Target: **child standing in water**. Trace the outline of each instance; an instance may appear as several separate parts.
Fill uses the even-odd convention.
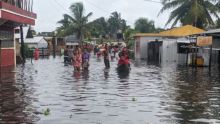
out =
[[[88,70],[90,57],[90,52],[89,54],[88,49],[84,49],[83,51],[84,51],[82,55],[82,69],[84,70]]]

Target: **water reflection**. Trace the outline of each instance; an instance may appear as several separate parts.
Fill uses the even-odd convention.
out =
[[[0,84],[0,123],[5,123],[3,124],[12,123],[30,123],[34,122],[38,120],[38,118],[36,118],[35,114],[31,113],[30,114],[30,109],[33,113],[35,110],[33,106],[31,106],[32,100],[29,96],[31,95],[29,93],[34,91],[30,91],[30,84],[28,87],[27,80],[31,82],[32,77],[31,76],[27,79],[27,77],[25,77],[24,70],[24,68],[20,70],[16,78],[16,72],[13,67],[11,68],[3,68],[1,77],[2,76]],[[16,82],[16,80],[19,80],[19,82]]]
[[[74,71],[73,73],[73,77],[76,77],[74,78],[79,80],[81,77],[81,72],[79,71]]]
[[[103,71],[104,73],[104,77],[106,81],[109,77],[109,69],[104,69]]]
[[[198,123],[205,122],[209,122],[211,123],[210,119],[220,119],[219,113],[220,111],[215,108],[218,108],[220,104],[219,99],[220,98],[215,96],[219,95],[219,91],[217,92],[213,92],[213,87],[215,87],[216,83],[220,82],[219,79],[218,74],[219,76],[219,71],[217,70],[213,71],[216,73],[211,73],[211,75],[210,76],[210,71],[206,68],[199,68],[195,69],[191,68],[184,68],[180,67],[182,68],[177,68],[177,72],[173,75],[175,80],[170,80],[170,85],[174,86],[174,91],[169,91],[169,93],[174,93],[169,95],[174,96],[175,96],[173,101],[172,101],[168,104],[172,105],[166,109],[172,112],[174,112],[175,119],[177,123],[185,124],[186,123],[190,124],[195,122],[196,120]],[[170,121],[169,119],[165,119],[166,121]],[[203,122],[198,120],[203,119]],[[213,101],[212,97],[215,97]]]
[[[131,72],[121,72],[117,71],[118,77],[120,79],[125,79],[129,78],[129,73]]]
[[[132,70],[128,73],[116,72],[117,62],[111,62],[111,68],[108,70],[104,70],[104,62],[92,57],[89,71],[74,72],[72,66],[64,66],[62,58],[58,57],[57,58],[41,59],[37,61],[33,61],[32,65],[28,60],[26,66],[18,66],[16,71],[8,71],[8,73],[4,73],[4,77],[0,84],[0,123],[45,123],[50,124],[57,123],[94,124],[92,123],[119,124],[140,124],[153,123],[157,124],[161,123],[168,124],[172,123],[181,124],[206,123],[220,120],[220,73],[218,68],[213,68],[210,73],[208,69],[204,68],[199,68],[196,70],[191,68],[181,67],[175,65],[167,66],[146,65],[145,61],[131,66]],[[50,108],[50,114],[46,116],[42,114],[43,110]]]

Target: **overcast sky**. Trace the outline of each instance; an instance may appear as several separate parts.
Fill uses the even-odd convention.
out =
[[[143,0],[34,0],[34,12],[37,13],[38,18],[37,16],[36,24],[34,28],[37,32],[52,31],[58,27],[57,21],[59,21],[64,13],[69,13],[69,7],[72,3],[79,2],[83,2],[87,14],[89,12],[94,12],[90,20],[91,21],[95,19],[104,16],[102,17],[108,18],[110,15],[110,13],[116,11],[121,13],[122,18],[126,20],[128,25],[129,25],[133,26],[135,21],[136,20],[140,17],[144,17],[155,21],[156,28],[157,27],[165,27],[165,24],[168,18],[168,12],[161,14],[158,18],[158,13],[160,10],[162,6],[160,3],[150,2]],[[153,0],[156,1],[161,1],[159,0]]]

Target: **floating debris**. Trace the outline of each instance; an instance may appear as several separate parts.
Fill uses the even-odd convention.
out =
[[[137,99],[133,97],[132,100],[133,101],[137,101]]]
[[[50,114],[50,109],[48,108],[44,111],[44,115],[47,116]]]

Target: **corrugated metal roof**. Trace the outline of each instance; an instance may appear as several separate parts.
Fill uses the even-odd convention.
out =
[[[139,33],[135,34],[136,38],[138,35],[139,37],[150,36],[151,37],[152,36],[153,37],[162,36],[158,33]]]
[[[213,34],[220,33],[220,27],[219,29],[215,29],[204,32],[202,33],[205,34]]]
[[[46,42],[47,43],[45,39],[44,41],[44,39],[41,35],[40,37],[28,38],[24,39],[24,43],[31,43],[29,44],[33,43],[31,44],[36,44],[40,42],[43,43],[41,42]]]
[[[186,25],[186,26],[179,27],[164,31],[163,31],[159,33],[146,33],[138,34],[134,35],[137,37],[138,36],[154,36],[159,37],[157,36],[164,37],[183,37],[191,35],[205,32],[205,30],[194,27],[190,25]]]

